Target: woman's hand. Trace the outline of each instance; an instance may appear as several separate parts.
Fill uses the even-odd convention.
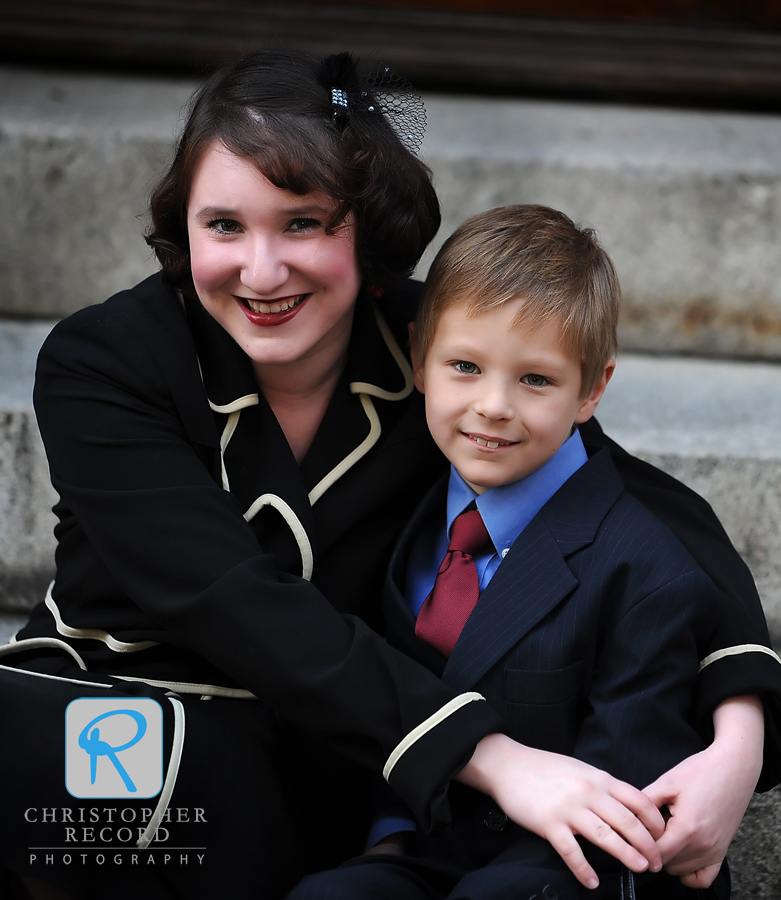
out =
[[[599,882],[594,870],[587,861],[574,835],[579,835],[611,854],[634,871],[660,870],[662,862],[654,840],[664,832],[663,818],[651,801],[638,790],[579,760],[524,746],[501,734],[491,734],[479,743],[471,760],[456,779],[491,796],[508,816],[520,825],[546,839],[559,854],[578,880],[587,888],[595,888]]]
[[[667,871],[678,876],[686,887],[704,888],[710,885],[718,873],[731,841],[743,817],[761,771],[763,753],[764,721],[761,702],[754,695],[727,699],[714,712],[714,741],[706,750],[689,757],[643,790],[657,806],[667,805],[670,815],[665,832],[657,844]]]

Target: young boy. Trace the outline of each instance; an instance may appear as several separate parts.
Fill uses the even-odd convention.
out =
[[[699,663],[713,646],[729,646],[719,592],[669,530],[625,492],[606,449],[589,458],[577,427],[591,417],[613,373],[620,291],[614,268],[589,231],[578,229],[565,215],[539,206],[497,209],[469,220],[447,241],[431,269],[413,339],[414,383],[425,396],[430,433],[452,464],[450,479],[437,484],[423,501],[396,547],[384,592],[389,640],[463,691],[478,691],[504,716],[509,736],[523,744],[576,757],[641,788],[704,746],[694,712]],[[409,832],[404,856],[387,855],[393,845],[380,839],[415,828],[388,800],[369,839],[387,854],[365,856],[340,869],[305,881],[294,896],[298,898],[491,898],[621,897],[631,889],[641,898],[728,897],[728,875],[722,871],[711,889],[696,895],[667,873],[638,876],[634,885],[613,858],[589,846],[587,854],[602,882],[597,893],[583,890],[548,842],[510,822],[490,798],[458,783],[449,789],[454,826],[447,836]]]

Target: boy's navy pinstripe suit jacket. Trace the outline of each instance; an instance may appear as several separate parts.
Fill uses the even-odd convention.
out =
[[[725,645],[722,595],[668,528],[625,491],[607,450],[601,450],[567,481],[523,531],[482,594],[448,661],[414,635],[415,620],[402,595],[408,549],[417,530],[444,526],[447,477],[430,490],[399,541],[391,561],[384,597],[390,641],[427,664],[457,690],[480,692],[505,719],[508,735],[525,744],[577,757],[641,788],[705,745],[698,726],[706,729],[711,710],[697,711],[698,663],[714,646]],[[451,789],[454,820],[451,835],[419,837],[419,853],[460,860],[468,869],[483,866],[500,854],[545,860],[545,866],[565,868],[554,852],[546,853],[544,842],[509,822],[501,831],[485,827],[493,801],[456,784]],[[678,895],[679,881],[663,876],[665,898]],[[609,857],[597,855],[594,861],[612,869]]]

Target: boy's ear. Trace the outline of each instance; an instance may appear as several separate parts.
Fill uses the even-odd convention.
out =
[[[589,420],[593,415],[615,370],[616,362],[614,359],[610,359],[606,364],[602,374],[600,378],[592,390],[586,398],[582,400],[581,405],[575,418],[575,424],[582,424]]]
[[[420,393],[425,393],[424,386],[424,381],[422,369],[418,367],[418,361],[417,344],[415,340],[415,322],[408,323],[408,329],[410,344],[410,350],[415,386]]]

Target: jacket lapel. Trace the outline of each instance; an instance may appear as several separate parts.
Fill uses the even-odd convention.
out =
[[[383,594],[383,608],[387,625],[389,642],[426,666],[437,675],[441,676],[447,661],[434,647],[417,637],[415,633],[416,618],[411,611],[404,595],[408,559],[411,540],[424,529],[444,529],[448,479],[446,474],[434,484],[416,510],[397,543],[391,558]]]
[[[601,523],[622,492],[623,487],[606,450],[602,450],[577,471],[548,502],[517,539],[481,597],[466,625],[445,668],[443,679],[456,690],[469,690],[515,645],[552,610],[575,590],[579,582],[567,561],[570,556],[593,542]]]
[[[311,577],[317,554],[317,531],[311,505],[375,444],[381,433],[381,422],[370,397],[400,401],[412,392],[412,376],[410,367],[368,294],[362,293],[357,300],[347,366],[309,451],[299,467],[271,408],[258,388],[250,360],[227,332],[204,310],[193,290],[184,288],[184,304],[194,341],[209,404],[214,412],[220,437],[223,486],[235,497],[264,550],[273,553],[278,569]]]
[[[278,569],[310,577],[317,549],[314,521],[305,486],[292,452],[273,412],[258,389],[250,359],[223,328],[205,311],[196,296],[188,292],[184,297],[189,326],[194,338],[206,393],[219,430],[222,462],[222,484],[235,498],[264,550],[273,554]]]
[[[406,399],[414,389],[410,363],[402,352],[370,295],[362,291],[357,300],[346,369],[310,448],[301,464],[301,472],[307,486],[311,503],[315,504],[331,486],[370,450],[379,439],[382,429],[380,416],[373,399],[395,402]]]

